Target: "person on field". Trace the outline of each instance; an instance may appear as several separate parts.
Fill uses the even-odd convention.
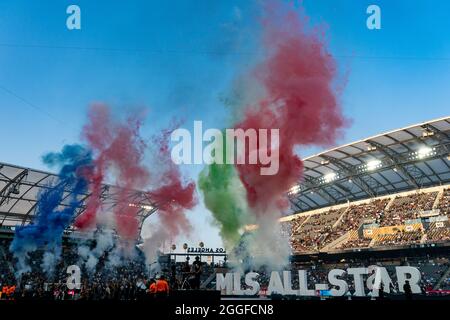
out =
[[[158,277],[155,284],[156,288],[156,296],[159,297],[167,297],[169,293],[169,285],[164,276],[162,275]]]

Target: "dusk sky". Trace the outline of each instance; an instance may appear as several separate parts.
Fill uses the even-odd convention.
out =
[[[0,86],[1,142],[0,161],[41,170],[47,170],[40,158],[46,152],[60,150],[64,144],[79,142],[81,129],[86,120],[86,111],[92,102],[104,102],[117,110],[141,107],[149,109],[141,135],[148,139],[159,130],[168,127],[173,116],[182,119],[185,127],[191,128],[194,120],[203,120],[205,126],[220,129],[227,125],[227,111],[222,101],[229,93],[232,81],[238,72],[253,62],[259,50],[255,43],[260,27],[258,21],[258,0],[184,0],[164,1],[142,0],[117,1],[5,0],[0,2]],[[386,131],[449,115],[450,87],[450,18],[450,2],[445,0],[338,0],[304,0],[303,5],[312,25],[324,24],[329,51],[336,59],[343,90],[341,103],[345,116],[351,120],[351,124],[338,144],[347,143]],[[191,238],[177,240],[179,246],[185,241],[195,245],[202,239],[208,247],[222,246],[217,228],[211,226],[211,214],[200,204],[188,215],[196,228]],[[66,26],[66,9],[71,3],[81,7],[81,30],[68,30]],[[370,30],[366,27],[367,7],[376,3],[381,9],[381,30]],[[184,175],[196,180],[201,166],[183,166]],[[317,148],[299,151],[303,157],[321,150]]]

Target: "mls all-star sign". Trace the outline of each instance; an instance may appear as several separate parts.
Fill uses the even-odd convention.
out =
[[[366,287],[372,296],[377,296],[381,287],[383,287],[383,292],[390,293],[396,279],[398,290],[403,293],[406,281],[408,281],[411,288],[412,293],[421,293],[420,285],[421,273],[417,268],[408,266],[399,266],[395,268],[395,279],[391,278],[386,268],[374,265],[374,266],[343,269],[333,269],[328,272],[328,283],[308,283],[308,270],[300,270],[296,271],[298,276],[298,288],[294,289],[291,271],[275,271],[271,272],[269,283],[266,294],[269,295],[273,294],[307,296],[316,296],[318,291],[325,292],[332,296],[344,296],[349,290],[349,279],[352,281],[354,289],[354,296],[366,296]],[[260,291],[261,287],[258,281],[259,273],[251,272],[244,275],[237,273],[229,273],[223,274],[219,272],[216,276],[216,289],[220,291],[225,295],[257,295]],[[243,276],[244,278],[246,289],[241,288],[241,280]]]

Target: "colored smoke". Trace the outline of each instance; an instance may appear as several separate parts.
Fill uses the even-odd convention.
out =
[[[198,183],[203,195],[206,208],[212,213],[215,223],[220,229],[220,234],[224,242],[225,247],[229,251],[235,247],[241,237],[242,230],[246,224],[250,222],[247,210],[248,210],[245,197],[245,190],[237,174],[234,166],[230,164],[226,164],[226,147],[223,151],[224,159],[224,164],[218,164],[214,163],[204,168],[200,173]]]
[[[251,150],[248,145],[241,157],[245,157],[247,164],[236,164],[236,169],[223,165],[214,164],[204,169],[199,178],[199,185],[204,195],[206,207],[212,212],[216,223],[220,226],[223,242],[246,249],[230,251],[240,264],[238,267],[251,268],[251,263],[258,265],[264,264],[276,268],[286,263],[290,252],[288,238],[282,234],[278,220],[282,211],[288,208],[287,191],[302,180],[303,163],[295,151],[295,147],[322,146],[330,146],[340,137],[347,122],[342,113],[339,101],[339,91],[336,87],[337,73],[335,61],[327,50],[322,27],[310,29],[308,19],[302,9],[280,1],[262,2],[263,15],[262,20],[261,56],[254,57],[259,61],[248,71],[238,75],[231,89],[231,97],[224,100],[235,121],[233,127],[237,129],[267,129],[270,138],[271,129],[279,129],[279,144],[269,144],[269,153],[279,153],[279,171],[273,175],[261,175],[262,164],[248,164],[249,154],[259,150]],[[259,227],[251,232],[251,236],[241,235],[242,225],[251,221]],[[246,205],[240,206],[235,193],[239,190],[236,185],[241,185],[240,196],[246,198]],[[235,169],[240,180],[239,184],[233,182]],[[244,214],[239,211],[245,207]],[[260,147],[259,140],[255,148]]]
[[[50,185],[39,194],[36,207],[35,215],[32,222],[29,225],[16,227],[14,239],[11,244],[10,249],[17,261],[17,272],[18,278],[25,272],[32,271],[29,265],[30,253],[40,249],[45,251],[41,267],[50,275],[53,271],[54,267],[60,257],[63,232],[73,221],[76,209],[81,205],[81,195],[85,194],[87,190],[87,182],[86,178],[92,170],[92,159],[91,152],[79,145],[65,145],[60,153],[49,153],[43,157],[43,162],[50,167],[60,167],[57,184],[53,186]],[[70,195],[66,198],[65,192],[70,190]],[[63,202],[65,206],[59,206]]]
[[[140,208],[136,206],[130,206],[131,201],[130,196],[134,190],[142,190],[149,182],[150,174],[142,163],[146,146],[139,133],[142,121],[142,114],[138,113],[132,114],[123,122],[113,119],[109,107],[99,104],[91,106],[88,116],[89,122],[84,126],[83,137],[92,149],[96,157],[95,164],[95,169],[91,177],[92,185],[92,195],[88,201],[86,211],[76,222],[76,227],[83,228],[95,226],[97,214],[101,203],[100,196],[106,172],[112,171],[115,181],[112,183],[118,186],[117,203],[113,210],[116,221],[116,229],[119,236],[128,239],[138,238],[138,225],[137,214]]]
[[[336,77],[336,62],[327,50],[319,29],[307,30],[308,19],[303,12],[297,13],[292,6],[272,1],[264,6],[264,17],[262,21],[263,33],[263,45],[268,57],[252,71],[256,79],[263,87],[265,91],[264,97],[247,108],[244,119],[237,124],[236,128],[251,129],[280,129],[279,156],[279,171],[276,175],[266,176],[260,174],[261,165],[237,165],[239,175],[246,189],[249,205],[257,214],[267,212],[274,205],[281,207],[287,203],[283,200],[286,192],[302,178],[303,163],[293,149],[297,146],[331,146],[341,134],[346,124],[339,103],[338,94],[332,85]],[[247,149],[246,154],[251,151]]]
[[[174,129],[163,130],[160,135],[153,140],[158,149],[158,156],[161,163],[160,173],[162,174],[159,186],[149,193],[151,200],[157,204],[161,221],[173,236],[176,236],[182,232],[189,233],[191,230],[191,226],[185,214],[187,210],[192,209],[197,203],[197,199],[195,195],[195,183],[192,181],[183,181],[181,172],[178,166],[174,164],[171,158],[169,146],[170,138],[170,134]]]
[[[192,227],[186,215],[186,211],[192,209],[197,203],[197,199],[195,193],[195,183],[192,181],[184,181],[179,167],[174,164],[171,159],[169,145],[170,134],[174,129],[167,129],[154,139],[154,144],[157,148],[156,159],[159,164],[159,172],[161,176],[158,186],[148,193],[149,197],[158,207],[158,214],[159,222],[149,226],[151,236],[145,240],[143,249],[148,263],[153,263],[156,256],[157,251],[165,241],[173,240],[181,234],[189,235],[192,230]]]

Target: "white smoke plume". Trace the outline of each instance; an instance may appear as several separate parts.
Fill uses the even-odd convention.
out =
[[[43,269],[50,278],[54,273],[56,264],[60,258],[61,254],[61,250],[59,249],[60,250],[55,250],[55,252],[48,251],[44,252],[41,265],[42,271]]]
[[[110,229],[98,229],[92,233],[92,239],[95,240],[95,247],[91,248],[86,242],[78,247],[78,254],[80,258],[80,263],[84,265],[89,273],[92,274],[95,270],[100,258],[106,254],[111,252],[115,246],[115,232]]]
[[[281,229],[281,225],[278,220],[280,216],[279,209],[273,208],[271,211],[263,214],[253,214],[256,220],[256,229],[244,233],[237,247],[229,253],[230,267],[237,272],[244,272],[250,270],[256,270],[262,267],[272,270],[280,270],[286,267],[289,263],[289,257],[291,253],[291,249],[289,243],[289,235]]]
[[[171,240],[170,236],[166,229],[162,225],[158,217],[155,217],[154,220],[149,223],[144,224],[143,229],[143,244],[139,247],[143,252],[145,256],[148,273],[152,276],[161,271],[161,267],[158,262],[158,257],[161,253],[166,242]]]

